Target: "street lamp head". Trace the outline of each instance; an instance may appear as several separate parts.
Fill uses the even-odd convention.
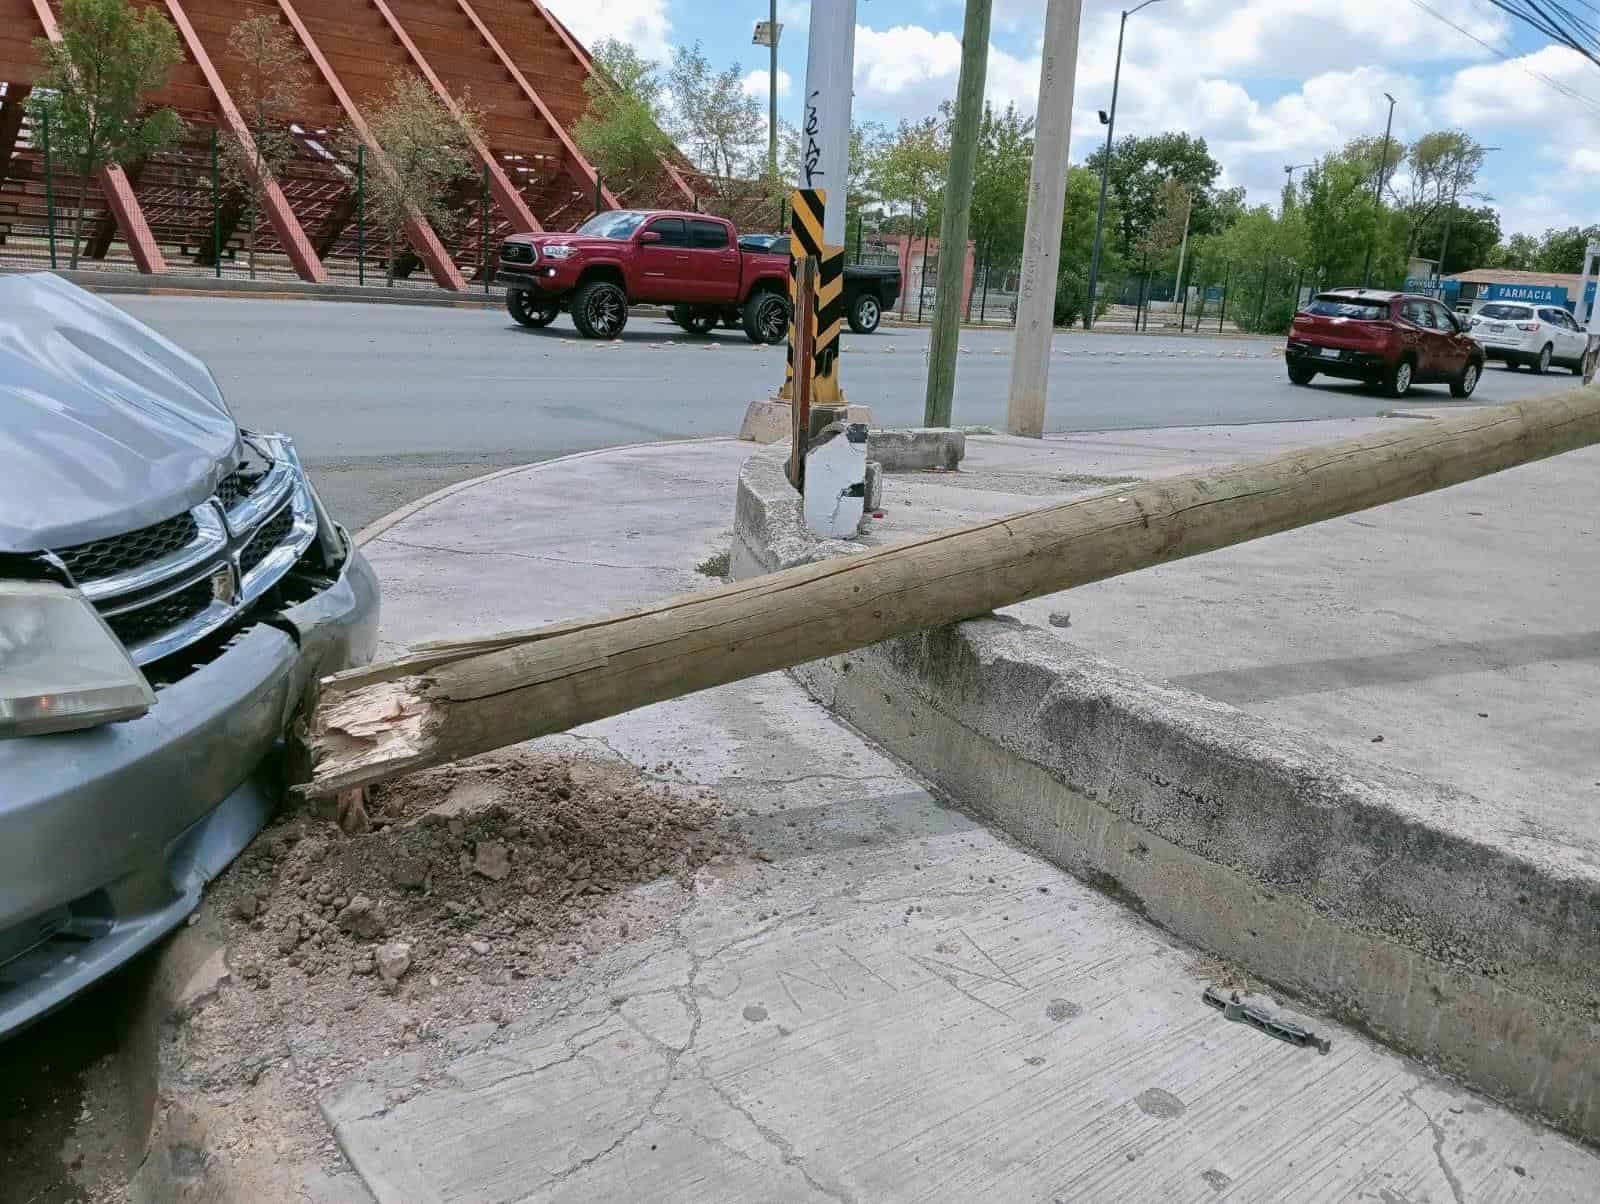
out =
[[[1097,110],[1099,121],[1101,125],[1110,125],[1110,117],[1106,110],[1100,109],[1102,110]]]
[[[1384,92],[1383,94],[1388,100],[1392,108],[1397,103],[1395,97],[1391,94]]]

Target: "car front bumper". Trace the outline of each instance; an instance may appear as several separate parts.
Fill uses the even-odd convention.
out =
[[[45,1014],[179,925],[198,905],[203,887],[238,854],[264,825],[279,796],[277,752],[308,684],[321,675],[370,660],[376,645],[379,599],[376,575],[353,545],[335,581],[316,594],[243,629],[215,659],[159,692],[156,705],[140,719],[78,732],[0,740],[0,1038]]]

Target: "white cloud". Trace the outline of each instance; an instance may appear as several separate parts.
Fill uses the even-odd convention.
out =
[[[769,87],[770,73],[767,68],[752,70],[745,75],[742,81],[742,89],[748,95],[765,101],[769,96]],[[781,68],[778,72],[778,94],[780,98],[790,96],[792,80],[789,72]]]
[[[954,97],[959,79],[961,42],[953,32],[935,32],[922,26],[902,25],[881,30],[859,25],[856,31],[854,82],[857,103],[896,118],[916,119],[936,113],[940,102]],[[1039,59],[1024,60],[991,45],[986,74],[986,95],[999,106],[1011,102],[1030,114],[1035,107],[1039,72]]]
[[[1571,49],[1551,45],[1527,55],[1500,62],[1472,66],[1457,72],[1448,90],[1448,110],[1456,121],[1502,127],[1547,127],[1558,130],[1562,124],[1578,120],[1594,126],[1596,110],[1564,94],[1553,85],[1558,84],[1600,102],[1600,78],[1589,61]]]
[[[667,0],[545,0],[546,6],[586,48],[606,37],[632,44],[640,53],[652,58],[665,58],[670,51],[669,38],[671,27],[667,12]]]

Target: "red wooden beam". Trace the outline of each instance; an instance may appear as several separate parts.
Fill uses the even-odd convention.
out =
[[[532,7],[584,68],[588,74],[594,74],[594,67],[590,57],[584,48],[571,37],[561,22],[551,16],[539,0],[530,0]],[[695,199],[695,193],[666,155],[660,155],[659,160],[673,182],[683,195],[692,203]]]
[[[469,141],[484,167],[488,170],[490,187],[501,209],[517,232],[538,232],[542,227],[489,148],[474,134],[469,134]],[[441,101],[457,116],[462,115],[456,102],[384,0],[370,0]]]
[[[541,116],[555,132],[566,153],[568,164],[577,168],[578,172],[591,188],[600,184],[602,203],[613,209],[620,207],[614,193],[601,182],[595,169],[582,154],[567,131],[476,12],[469,0],[457,0],[458,6],[471,22],[481,37]]]
[[[379,170],[389,172],[393,170],[354,102],[296,11],[291,0],[276,0],[280,9],[350,122],[351,126],[366,146]],[[405,225],[411,243],[440,287],[466,292],[469,286],[432,228],[419,214],[413,213]]]
[[[146,274],[165,273],[167,265],[132,188],[120,167],[112,166],[100,172],[99,182],[107,205],[113,214],[139,270]],[[46,37],[54,44],[62,41],[59,27],[47,0],[32,0],[36,15]]]
[[[328,274],[294,214],[277,180],[268,173],[251,171],[262,194],[263,210],[296,271],[303,280],[327,284]],[[165,0],[167,10],[210,89],[218,111],[232,136],[245,148],[249,156],[254,156],[254,141],[248,128],[204,46],[178,0]]]
[[[26,101],[32,90],[30,85],[7,82],[5,97],[0,102],[0,184],[7,178],[11,161],[20,132],[26,109]]]

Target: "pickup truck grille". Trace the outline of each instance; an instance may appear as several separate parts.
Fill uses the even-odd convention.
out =
[[[500,255],[500,261],[504,263],[518,263],[527,264],[535,262],[536,252],[532,244],[510,241],[501,244]]]
[[[252,606],[290,571],[316,538],[317,520],[308,485],[292,453],[278,460],[257,458],[222,480],[214,496],[183,513],[118,536],[57,550],[56,555],[138,664],[147,665],[176,654],[227,626]]]

